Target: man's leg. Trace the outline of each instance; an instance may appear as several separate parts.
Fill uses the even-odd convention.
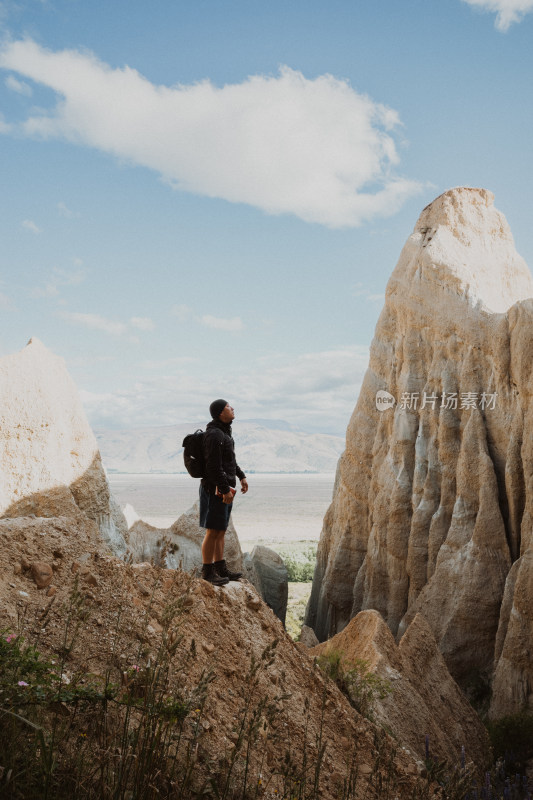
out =
[[[202,570],[202,577],[215,585],[222,585],[228,582],[229,578],[219,575],[216,570],[214,562],[218,540],[222,533],[222,540],[225,532],[214,529],[206,529],[206,533],[202,545],[202,559],[203,563]]]
[[[200,484],[199,493],[200,502],[199,513],[199,522],[201,527],[205,527],[206,531],[202,545],[202,577],[206,580],[217,586],[225,585],[229,579],[218,574],[214,565],[216,543],[222,526],[218,524],[217,528],[212,527],[213,523],[217,526],[217,518],[220,514],[220,510],[216,498],[206,490],[202,484]]]
[[[217,535],[215,541],[214,552],[214,556],[213,561],[217,562],[221,561],[224,557],[225,531],[214,531]]]
[[[207,529],[202,545],[202,557],[203,563],[212,563],[223,558],[225,530]]]
[[[225,531],[219,531],[219,535],[216,540],[215,546],[214,565],[218,574],[231,580],[237,580],[242,576],[242,572],[233,572],[229,570],[224,559]]]
[[[216,559],[216,549],[218,538],[220,533],[224,534],[224,531],[221,532],[214,529],[206,529],[206,533],[202,545],[202,559],[204,564],[208,564],[213,563]]]

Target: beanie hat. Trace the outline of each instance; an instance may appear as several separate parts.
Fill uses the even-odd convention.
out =
[[[222,399],[217,399],[211,403],[209,410],[211,415],[213,419],[218,420],[219,416],[227,404],[227,401]]]

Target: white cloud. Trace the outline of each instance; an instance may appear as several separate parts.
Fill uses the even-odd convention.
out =
[[[380,302],[384,301],[385,297],[385,293],[372,293],[368,288],[364,286],[362,282],[357,282],[353,287],[352,295],[355,297],[363,297],[371,302]]]
[[[83,262],[79,259],[74,259],[74,263],[75,269],[65,270],[56,267],[53,270],[54,279],[58,285],[78,285],[84,281],[86,277],[86,271],[83,266]]]
[[[67,218],[72,218],[79,215],[74,212],[61,200],[57,205],[57,209],[60,216]]]
[[[33,287],[30,292],[30,295],[35,298],[45,298],[56,297],[59,295],[59,291],[56,285],[52,283],[48,282],[45,286],[41,287]]]
[[[284,66],[277,76],[250,76],[241,83],[217,87],[207,80],[191,85],[154,85],[132,68],[113,69],[92,55],[74,50],[50,52],[28,39],[6,44],[0,54],[0,65],[54,90],[61,97],[55,108],[34,114],[15,129],[30,136],[65,139],[87,145],[154,170],[175,188],[214,198],[249,204],[272,214],[291,213],[306,221],[335,227],[356,226],[374,217],[394,214],[407,198],[419,192],[422,185],[394,173],[399,161],[394,132],[401,124],[397,112],[354,90],[348,82],[326,74],[313,79]]]
[[[227,331],[233,331],[231,332],[239,331],[244,329],[244,325],[240,317],[228,318],[220,318],[209,315],[205,315],[198,319],[204,326],[212,328]]]
[[[147,360],[139,363],[139,367],[143,369],[154,370],[162,370],[173,369],[187,365],[198,363],[198,359],[191,356],[179,356],[156,360]]]
[[[7,88],[20,94],[28,97],[32,95],[32,89],[30,85],[22,81],[20,81],[10,74],[5,80],[5,84]]]
[[[74,269],[66,270],[55,267],[53,268],[51,277],[43,287],[34,287],[30,293],[32,297],[39,298],[59,297],[59,287],[64,286],[72,286],[79,285],[86,278],[86,271],[83,267],[83,262],[79,259],[74,259]]]
[[[116,321],[109,320],[97,314],[70,312],[57,312],[61,318],[65,320],[88,328],[105,332],[114,335],[121,336],[127,333],[128,327],[126,324]]]
[[[128,323],[108,319],[98,314],[61,311],[57,313],[59,317],[71,323],[92,329],[101,331],[111,335],[122,337],[127,336],[129,342],[138,343],[139,339],[131,335],[132,329],[147,331],[154,329],[155,325],[149,318],[141,317],[132,317]]]
[[[481,9],[488,12],[493,12],[497,14],[495,25],[497,29],[503,32],[507,31],[512,24],[520,22],[525,15],[533,11],[533,0],[462,0],[470,5]]]
[[[180,323],[184,323],[192,319],[196,322],[207,327],[230,332],[234,332],[243,330],[245,326],[240,317],[226,318],[222,318],[209,315],[196,316],[192,308],[184,304],[179,305],[174,305],[171,310],[172,316],[176,317]]]
[[[191,317],[193,312],[191,308],[184,304],[180,304],[178,305],[174,305],[171,310],[171,314],[177,318],[180,323],[187,321]]]
[[[154,322],[150,318],[142,317],[132,317],[130,320],[130,324],[134,327],[145,331],[154,330],[155,326]]]
[[[105,355],[90,355],[86,354],[82,356],[72,357],[67,358],[68,368],[85,368],[89,365],[100,365],[104,363],[112,363],[117,360],[117,356],[109,354]]]
[[[16,310],[13,301],[6,295],[0,292],[0,310]]]
[[[365,346],[354,346],[315,353],[304,354],[292,359],[284,358],[263,361],[248,382],[244,374],[239,384],[240,398],[249,406],[255,406],[256,414],[250,412],[249,416],[262,416],[283,418],[294,424],[325,430],[334,426],[339,427],[339,419],[344,421],[340,427],[344,430],[358,395],[361,383],[369,361],[369,348]]]
[[[211,367],[206,371],[204,361],[197,365],[190,362],[161,364],[167,373],[140,379],[136,385],[118,392],[83,392],[84,405],[93,426],[115,428],[207,421],[209,404],[216,397],[226,397],[235,407],[237,416],[236,433],[238,435],[238,420],[248,418],[283,419],[303,429],[343,434],[355,404],[369,359],[369,347],[356,346],[336,350],[305,354],[292,358],[276,356],[260,360],[254,368],[230,371],[225,364],[218,372]]]
[[[34,221],[25,219],[27,220],[23,220],[21,224],[23,228],[30,231],[36,235],[42,233],[42,229],[38,227]]]

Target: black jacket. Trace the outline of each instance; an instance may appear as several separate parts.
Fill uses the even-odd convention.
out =
[[[231,433],[231,423],[227,424],[217,420],[212,420],[206,427],[203,444],[206,469],[206,477],[202,479],[202,484],[207,491],[214,494],[216,486],[224,495],[228,492],[230,487],[236,487],[236,476],[241,480],[246,476],[236,462],[234,443]]]

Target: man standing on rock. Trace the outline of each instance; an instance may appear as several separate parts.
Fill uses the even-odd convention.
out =
[[[200,483],[200,526],[207,529],[202,546],[202,578],[218,586],[226,584],[231,580],[238,580],[243,574],[229,571],[224,558],[224,539],[231,513],[237,476],[241,483],[241,491],[245,494],[248,490],[248,484],[244,473],[237,464],[231,429],[231,425],[235,415],[234,410],[224,399],[216,399],[210,406],[211,421],[206,427],[203,444],[205,464],[205,476]]]

